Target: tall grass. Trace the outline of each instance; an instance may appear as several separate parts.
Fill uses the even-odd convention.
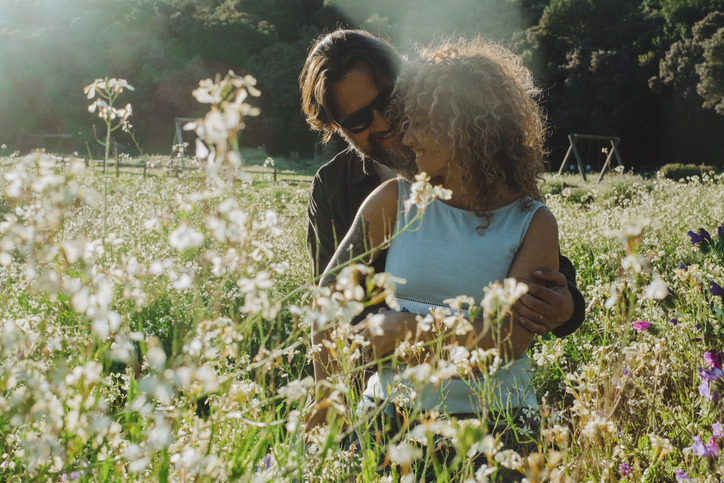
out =
[[[364,296],[314,290],[305,249],[306,188],[237,182],[243,164],[234,146],[221,146],[238,126],[229,126],[229,133],[206,141],[207,154],[201,162],[207,180],[129,176],[105,180],[76,162],[64,171],[42,153],[2,160],[0,243],[0,478],[4,481],[226,481],[412,481],[423,473],[439,481],[487,481],[507,470],[533,481],[720,481],[724,473],[717,446],[721,443],[721,358],[724,312],[719,287],[724,285],[721,223],[724,219],[724,176],[707,174],[681,182],[614,172],[603,185],[584,184],[570,176],[548,195],[548,205],[559,220],[561,251],[574,262],[588,306],[586,323],[577,333],[561,341],[546,335],[531,347],[539,402],[540,428],[523,435],[537,440],[532,453],[521,456],[507,450],[505,437],[491,434],[485,419],[461,421],[406,410],[402,399],[397,406],[412,430],[398,433],[389,445],[377,445],[370,418],[355,412],[360,396],[354,382],[362,371],[358,340],[340,338],[335,342],[345,370],[338,378],[333,401],[341,418],[331,427],[324,426],[305,441],[302,433],[311,395],[309,326],[324,317],[336,325],[340,312],[354,313],[370,301]],[[437,343],[440,361],[419,378],[425,383],[436,375],[494,369],[504,362],[493,352],[464,354]],[[250,80],[231,77],[204,85],[207,93],[227,90],[253,88]],[[438,454],[451,448],[457,456],[441,464]],[[232,108],[214,100],[212,112]],[[482,287],[471,295],[479,305],[483,297]],[[354,433],[361,435],[356,446],[347,444]],[[711,233],[699,240],[700,227]],[[107,214],[101,210],[105,190]]]

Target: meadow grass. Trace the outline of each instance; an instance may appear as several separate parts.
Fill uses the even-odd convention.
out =
[[[723,437],[721,404],[724,276],[724,175],[708,173],[674,182],[661,176],[645,179],[619,170],[597,185],[574,176],[546,177],[547,204],[558,220],[561,250],[573,261],[588,306],[585,325],[569,338],[538,337],[529,348],[539,406],[512,414],[492,411],[495,392],[492,377],[508,363],[500,349],[468,349],[448,342],[450,332],[471,330],[458,305],[435,311],[424,325],[436,335],[426,348],[428,358],[404,371],[409,380],[389,402],[403,431],[375,433],[379,413],[358,411],[362,374],[382,362],[362,363],[364,340],[354,335],[350,319],[377,300],[394,303],[392,279],[369,273],[362,288],[355,280],[365,267],[351,264],[338,275],[335,286],[315,287],[305,249],[307,184],[270,181],[271,161],[237,147],[243,117],[259,113],[242,100],[258,94],[254,78],[231,74],[202,82],[193,95],[213,108],[192,127],[200,138],[193,174],[178,173],[171,158],[147,158],[159,172],[145,178],[136,173],[102,174],[73,159],[62,163],[42,152],[0,159],[0,471],[1,481],[418,481],[500,482],[503,476],[530,481],[721,481],[724,470],[718,449]],[[466,421],[414,409],[415,394],[436,380],[473,375],[483,383],[473,389],[488,411]],[[310,345],[310,327],[330,327],[325,343],[340,369],[326,384],[326,397],[315,401],[310,365],[320,348]],[[510,306],[514,285],[484,290],[472,287],[469,295],[490,323]],[[424,348],[412,337],[385,360],[412,361]],[[336,416],[305,435],[305,419],[328,405]],[[244,175],[242,154],[267,167],[260,179]],[[115,130],[113,110],[95,101],[100,116]],[[125,86],[125,80],[98,81],[87,90]],[[130,107],[114,113],[127,124]]]
[[[223,198],[199,196],[207,188],[203,180],[125,175],[107,178],[107,234],[101,233],[103,178],[76,165],[63,171],[39,154],[1,160],[4,198],[0,205],[0,267],[2,338],[0,439],[2,480],[163,481],[241,480],[246,481],[413,481],[416,467],[427,464],[439,481],[486,481],[486,470],[509,468],[533,481],[677,481],[719,481],[724,473],[717,449],[721,441],[721,346],[724,339],[722,299],[714,287],[724,285],[720,226],[724,218],[724,177],[709,174],[680,182],[614,172],[599,186],[576,177],[547,177],[547,203],[559,221],[561,251],[573,261],[588,307],[585,325],[569,338],[539,337],[531,347],[541,422],[536,451],[522,459],[499,447],[484,425],[474,422],[425,421],[422,440],[446,436],[446,444],[467,456],[436,465],[434,444],[424,445],[402,434],[389,448],[375,446],[369,433],[362,431],[363,460],[341,446],[337,436],[352,433],[346,428],[322,428],[306,446],[302,438],[305,405],[310,401],[309,319],[320,315],[311,305],[309,262],[305,252],[307,186],[239,182]],[[361,429],[370,423],[353,412],[359,398],[349,381],[360,369],[352,359],[337,388],[337,402],[348,423]],[[692,244],[687,232],[708,229],[711,240]],[[470,461],[481,454],[487,467],[477,470]],[[353,360],[354,349],[345,341],[337,341]],[[471,366],[465,359],[455,361],[462,372]],[[334,307],[349,308],[354,300],[343,300]],[[664,295],[655,291],[658,280],[664,282]],[[470,294],[479,304],[483,290]]]

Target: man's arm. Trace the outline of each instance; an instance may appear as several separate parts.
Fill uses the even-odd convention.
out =
[[[585,318],[585,301],[583,295],[579,290],[576,283],[576,271],[571,262],[567,257],[560,255],[559,270],[564,276],[566,280],[568,290],[573,298],[574,308],[573,313],[570,318],[558,327],[552,330],[555,335],[560,338],[568,336],[577,330],[582,324]]]
[[[559,256],[559,271],[545,270],[539,270],[534,273],[535,281],[527,281],[530,291],[519,300],[514,307],[514,311],[519,318],[520,324],[532,333],[543,334],[551,331],[558,337],[564,337],[571,334],[581,326],[585,318],[585,300],[576,285],[576,274],[575,269],[569,259],[563,256]]]

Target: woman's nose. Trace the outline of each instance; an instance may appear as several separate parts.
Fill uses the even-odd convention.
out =
[[[414,144],[414,137],[411,131],[413,131],[411,129],[407,129],[404,133],[402,141],[403,145],[410,146]]]

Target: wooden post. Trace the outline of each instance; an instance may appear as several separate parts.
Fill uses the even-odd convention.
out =
[[[585,168],[584,168],[580,154],[576,145],[579,135],[571,134],[569,137],[571,144],[572,149],[578,164],[579,170],[581,174],[584,181],[587,181],[586,177]]]
[[[275,184],[277,181],[277,170],[278,169],[274,168],[273,177]]]
[[[609,152],[606,160],[598,178],[597,183],[601,182],[609,164],[615,154],[617,159],[619,166],[623,166],[623,164],[619,153],[617,147],[620,141],[620,138],[614,138],[610,140],[611,144],[611,151]]]
[[[558,174],[560,176],[564,168],[567,164],[568,158],[570,157],[572,150],[572,144],[569,144],[569,147],[562,163],[559,169]]]
[[[114,156],[115,160],[116,176],[118,178],[120,173],[120,169],[118,155],[118,147],[117,142],[114,141]]]
[[[175,120],[176,128],[176,138],[177,146],[179,146],[181,157],[181,169],[180,167],[181,172],[185,172],[185,151],[183,147],[183,136],[181,124],[178,119]]]
[[[143,163],[143,176],[145,179],[146,175],[146,166],[148,166],[148,164],[145,160]]]

